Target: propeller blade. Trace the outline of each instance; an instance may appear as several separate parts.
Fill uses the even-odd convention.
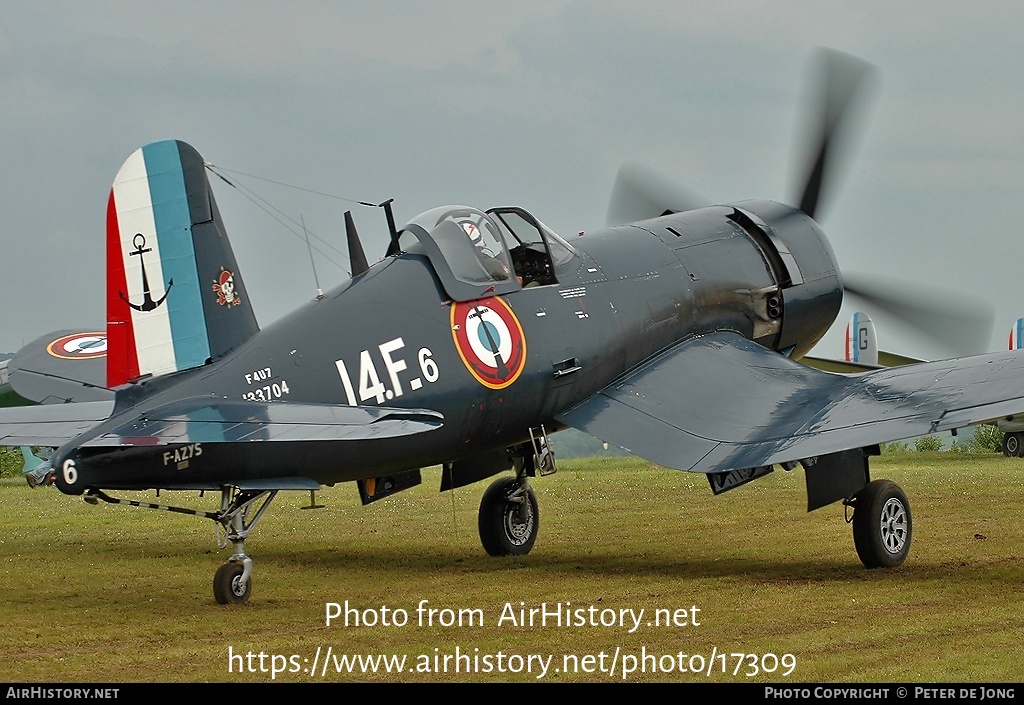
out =
[[[813,158],[808,162],[799,201],[799,209],[814,219],[819,209],[828,182],[834,179],[835,164],[841,144],[842,133],[850,122],[852,113],[876,71],[872,65],[858,58],[830,49],[821,49],[818,60],[821,84],[819,88],[816,133],[810,140]]]
[[[960,356],[990,352],[995,317],[992,305],[987,301],[946,290],[918,285],[909,285],[905,282],[876,275],[843,272],[844,291],[900,319],[916,331]]]
[[[709,205],[708,201],[688,191],[664,175],[637,162],[627,161],[620,168],[612,189],[606,221],[607,226],[615,226],[661,216],[666,213],[691,210]]]

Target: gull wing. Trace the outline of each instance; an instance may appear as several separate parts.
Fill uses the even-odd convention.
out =
[[[1016,351],[882,369],[858,374],[835,374],[808,367],[732,332],[718,332],[682,341],[560,415],[555,419],[665,466],[688,471],[713,473],[802,460],[890,441],[982,423],[1024,412],[1024,354]]]

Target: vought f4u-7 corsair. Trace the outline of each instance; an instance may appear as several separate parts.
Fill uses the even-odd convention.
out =
[[[130,155],[114,181],[107,212],[107,330],[45,335],[10,361],[10,382],[16,392],[43,405],[1,410],[0,444],[54,447],[52,481],[61,492],[100,501],[192,512],[223,525],[234,551],[213,580],[218,602],[242,602],[250,595],[253,568],[244,543],[277,492],[354,481],[365,504],[419,484],[421,467],[442,465],[442,491],[508,472],[484,492],[479,512],[480,539],[491,555],[526,554],[538,536],[539,512],[531,481],[555,470],[548,434],[572,426],[669,468],[706,474],[716,494],[771,473],[774,466],[805,468],[809,511],[838,501],[852,505],[855,548],[866,567],[899,566],[911,547],[911,516],[906,494],[893,482],[869,478],[868,459],[882,442],[981,423],[1024,411],[1024,356],[1011,352],[846,375],[819,371],[799,362],[837,317],[845,287],[831,247],[814,218],[833,135],[866,66],[831,54],[827,64],[847,78],[831,84],[819,140],[796,207],[763,200],[696,208],[644,191],[643,178],[619,182],[609,227],[565,241],[524,208],[446,206],[427,211],[392,232],[387,256],[369,266],[349,218],[352,279],[264,330],[259,329],[199,153],[179,140],[153,143]],[[220,492],[220,508],[202,513],[117,498],[116,492],[148,489]]]

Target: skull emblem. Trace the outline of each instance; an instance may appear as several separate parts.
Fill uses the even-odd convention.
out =
[[[217,295],[217,304],[226,306],[230,308],[241,304],[241,299],[236,293],[233,273],[227,270],[222,267],[219,277],[214,283],[213,288]]]

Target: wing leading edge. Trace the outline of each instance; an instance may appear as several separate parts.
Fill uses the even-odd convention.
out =
[[[852,376],[815,370],[730,332],[719,332],[683,341],[561,415],[556,419],[662,465],[682,470],[710,473],[789,462],[984,422],[1024,411],[1024,354],[1009,352],[877,370]]]

